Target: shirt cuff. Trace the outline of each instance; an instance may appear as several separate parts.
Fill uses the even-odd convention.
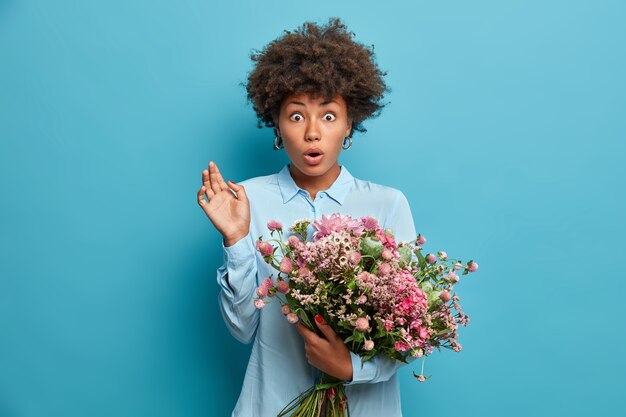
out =
[[[246,236],[242,238],[232,245],[227,247],[224,244],[223,238],[221,239],[221,243],[223,251],[223,256],[224,262],[227,266],[232,267],[239,265],[243,262],[255,258],[256,250],[252,243],[250,231]]]
[[[369,361],[363,362],[361,356],[358,355],[350,351],[352,367],[352,372],[353,372],[351,381],[347,381],[344,385],[349,385],[368,382],[374,379],[376,375],[376,367],[374,363],[374,358],[370,359]]]

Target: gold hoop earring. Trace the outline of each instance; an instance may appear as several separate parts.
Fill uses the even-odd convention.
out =
[[[352,146],[352,139],[349,135],[348,137],[344,138],[344,140],[343,144],[342,149],[347,150]],[[345,146],[346,142],[346,139],[350,140],[349,141],[349,143],[347,147]]]
[[[276,135],[275,137],[274,144],[274,150],[284,149],[282,148],[284,148],[283,144],[282,139],[280,136]]]

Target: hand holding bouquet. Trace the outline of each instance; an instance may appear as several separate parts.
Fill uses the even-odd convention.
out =
[[[330,325],[351,351],[361,356],[366,361],[381,353],[392,359],[406,362],[409,356],[416,358],[425,356],[442,347],[460,351],[457,332],[458,324],[467,325],[470,317],[461,310],[458,295],[450,293],[459,280],[458,270],[464,275],[477,270],[478,264],[472,261],[466,263],[448,258],[446,252],[422,255],[422,246],[427,240],[419,234],[412,242],[396,243],[391,230],[384,231],[373,217],[352,218],[337,213],[313,222],[314,233],[312,241],[307,241],[310,220],[297,220],[290,229],[293,233],[284,243],[281,223],[274,221],[267,222],[273,240],[258,240],[256,246],[266,261],[278,271],[277,278],[267,277],[257,289],[256,308],[263,308],[269,297],[278,298],[288,321],[294,324],[301,320],[310,330],[317,331],[312,319],[318,314]],[[320,383],[295,399],[278,416],[283,416],[294,410],[293,416],[316,415],[307,413],[324,411],[324,415],[345,416],[347,404],[342,382],[324,374]],[[414,376],[420,381],[425,380],[422,363],[422,373]]]

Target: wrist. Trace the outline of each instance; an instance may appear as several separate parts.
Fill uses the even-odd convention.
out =
[[[229,237],[224,237],[223,239],[225,248],[226,247],[228,247],[232,246],[242,239],[248,235],[247,231],[245,234],[240,234],[235,236]]]

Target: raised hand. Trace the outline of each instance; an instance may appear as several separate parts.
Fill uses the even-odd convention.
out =
[[[212,160],[209,164],[209,169],[202,172],[202,186],[197,194],[198,199],[198,203],[208,217],[216,228],[223,235],[225,246],[231,246],[248,234],[250,222],[250,209],[249,202],[244,187],[229,180],[228,183],[224,182],[223,178],[218,168]]]
[[[350,352],[343,341],[323,319],[321,316],[317,315],[315,319],[316,324],[325,338],[319,336],[314,332],[310,330],[299,321],[296,328],[305,340],[305,354],[309,363],[323,372],[327,374],[346,381],[352,380],[353,371]]]

